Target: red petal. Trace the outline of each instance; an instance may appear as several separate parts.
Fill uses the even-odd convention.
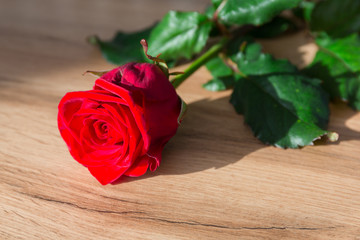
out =
[[[147,150],[150,144],[150,139],[148,133],[148,125],[145,120],[142,112],[140,108],[134,102],[129,91],[115,84],[108,82],[105,80],[101,79],[97,79],[95,83],[95,87],[103,89],[108,91],[120,97],[125,100],[129,107],[130,111],[134,117],[137,126],[141,133],[144,143],[144,148]]]
[[[124,174],[125,175],[131,177],[137,177],[142,175],[145,174],[148,168],[149,164],[149,157],[146,155],[144,155],[135,162]]]
[[[122,176],[124,172],[129,168],[125,167],[121,167],[114,165],[110,166],[92,167],[88,167],[88,169],[93,176],[103,185],[109,184],[110,183],[116,180],[121,176]]]

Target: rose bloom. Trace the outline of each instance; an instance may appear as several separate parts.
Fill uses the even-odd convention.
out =
[[[161,155],[164,146],[175,133],[179,125],[179,119],[182,103],[175,90],[164,73],[155,64],[143,63],[129,63],[123,66],[114,69],[97,79],[93,90],[67,93],[61,100],[58,107],[58,126],[62,137],[66,143],[73,158],[88,168],[91,174],[103,185],[113,182],[123,175],[134,177],[142,175],[149,169],[153,171],[160,165]]]

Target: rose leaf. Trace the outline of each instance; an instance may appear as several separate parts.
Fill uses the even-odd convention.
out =
[[[313,79],[297,74],[291,74],[287,73],[283,74],[272,74],[257,76],[250,76],[246,78],[241,78],[236,84],[230,101],[233,105],[238,113],[244,115],[244,120],[250,127],[256,137],[264,143],[274,145],[281,148],[296,148],[308,145],[312,145],[313,141],[326,134],[330,138],[337,133],[332,133],[325,130],[329,119],[328,96],[322,89],[319,80]]]
[[[230,101],[233,105],[238,113],[244,115],[245,122],[250,126],[255,136],[265,143],[274,145],[283,148],[295,148],[313,144],[313,141],[324,135],[333,136],[326,129],[329,116],[328,99],[328,95],[321,87],[320,80],[309,78],[300,74],[296,67],[286,60],[279,60],[274,58],[269,54],[262,53],[260,45],[248,38],[234,42],[229,46],[228,50],[230,57],[236,64],[243,77],[237,79],[232,96]]]
[[[272,73],[294,73],[298,71],[296,67],[287,60],[283,59],[276,59],[270,54],[262,53],[262,46],[254,41],[250,38],[243,38],[231,43],[228,48],[229,55],[232,61],[236,63],[239,71],[244,75],[260,75]]]
[[[302,0],[297,8],[293,9],[293,12],[295,16],[299,18],[305,20],[303,21],[307,22],[307,23],[311,21],[311,15],[314,8],[316,4],[317,3],[309,1],[303,0]]]
[[[336,99],[339,98],[345,101],[347,101],[350,106],[355,109],[360,110],[360,40],[356,33],[345,38],[335,40],[325,35],[317,39],[317,43],[319,47],[317,54],[311,65],[304,70],[304,73],[312,77],[315,77],[322,80],[324,88],[329,92],[332,99]]]
[[[117,65],[122,65],[129,62],[136,61],[144,62],[148,61],[143,51],[143,49],[140,43],[141,39],[148,39],[151,31],[154,27],[150,27],[141,31],[132,33],[126,33],[121,31],[117,32],[113,39],[109,41],[102,41],[99,37],[95,36],[89,37],[89,42],[99,47],[105,59],[111,63]]]
[[[231,75],[214,77],[213,79],[202,85],[206,90],[213,91],[221,91],[229,89],[234,87],[235,83],[242,77],[238,74],[233,74]]]
[[[297,6],[302,0],[246,0],[247,1],[239,0],[227,0],[227,1],[219,13],[219,18],[222,23],[229,24],[243,25],[246,24],[260,25],[269,21],[275,16],[284,10],[292,8]]]
[[[208,61],[205,65],[207,69],[211,74],[214,77],[226,76],[231,75],[233,74],[233,70],[228,66],[226,65],[224,61],[221,57],[217,56]]]
[[[229,45],[227,50],[228,56],[226,57],[216,57],[210,60],[206,65],[207,68],[214,78],[203,85],[204,88],[211,91],[219,91],[233,88],[238,79],[247,75],[260,75],[272,73],[293,73],[298,72],[295,66],[294,66],[286,60],[277,60],[272,57],[272,55],[262,53],[260,44],[256,43],[250,38],[244,38],[240,39],[237,39]],[[238,71],[235,72],[229,65],[225,64],[225,60],[229,64],[234,65]]]
[[[151,33],[149,40],[149,54],[154,56],[161,54],[161,59],[170,60],[177,59],[183,57],[189,59],[196,53],[198,53],[202,50],[206,43],[213,24],[208,18],[207,16],[196,12],[184,12],[170,11],[158,24]]]
[[[295,24],[293,22],[286,18],[279,16],[278,16],[274,18],[269,22],[256,28],[250,32],[250,35],[256,38],[272,38],[280,35],[287,32],[293,31],[297,28]]]
[[[310,26],[313,31],[323,31],[327,32],[330,36],[337,37],[343,37],[349,34],[354,33],[360,31],[360,0],[327,0],[325,1],[321,1],[317,4],[312,12]]]

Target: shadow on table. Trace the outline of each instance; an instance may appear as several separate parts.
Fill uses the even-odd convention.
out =
[[[174,175],[198,172],[213,168],[218,169],[239,161],[248,154],[266,146],[253,137],[251,130],[244,123],[242,116],[236,114],[232,106],[229,102],[229,96],[214,100],[202,100],[189,104],[187,113],[177,133],[166,146],[163,152],[161,166],[154,172],[149,172],[139,178],[132,178],[124,177],[117,180],[114,184],[136,180],[159,175]]]
[[[243,116],[237,115],[229,101],[229,96],[215,100],[202,100],[189,104],[188,112],[176,135],[168,144],[164,150],[162,164],[156,174],[184,174],[202,171],[213,168],[218,169],[238,161],[247,155],[266,146],[252,136],[252,132],[243,122]]]
[[[160,175],[174,175],[198,172],[213,168],[218,169],[241,160],[245,156],[257,150],[266,146],[253,137],[251,130],[244,124],[244,120],[242,116],[236,114],[234,109],[229,102],[229,96],[214,100],[201,100],[188,105],[188,110],[184,119],[175,136],[166,145],[162,155],[162,161],[160,167],[154,172],[149,171],[143,176],[139,178],[134,178],[122,177],[113,184],[137,180]]]
[[[122,177],[113,184],[148,178],[159,175],[174,175],[194,173],[214,168],[216,169],[221,168],[239,161],[249,154],[267,146],[262,143],[254,137],[249,127],[244,124],[243,116],[236,114],[231,104],[229,104],[229,96],[214,100],[202,100],[189,104],[188,112],[175,137],[168,143],[163,152],[162,161],[160,167],[154,172],[148,172],[144,176],[137,178]],[[315,142],[315,145],[334,144],[338,144],[343,141],[360,140],[360,133],[351,129],[346,126],[346,121],[358,113],[349,108],[346,104],[340,103],[341,104],[331,105],[331,113],[329,130],[337,132],[341,135],[338,142],[334,143],[330,143],[323,140]]]

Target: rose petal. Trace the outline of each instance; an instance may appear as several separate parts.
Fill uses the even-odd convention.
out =
[[[116,180],[121,176],[122,176],[124,172],[129,168],[127,167],[113,165],[111,166],[92,167],[88,167],[89,170],[92,175],[103,185],[109,184],[110,183]]]
[[[156,65],[144,63],[129,63],[104,74],[100,79],[96,80],[94,90],[69,93],[65,95],[59,104],[58,124],[61,135],[66,142],[72,156],[79,162],[88,167],[90,172],[103,185],[113,182],[123,174],[134,177],[144,174],[148,168],[153,171],[160,165],[162,148],[176,132],[178,125],[178,118],[181,106],[179,99],[167,76]]]
[[[145,174],[148,168],[149,164],[149,156],[145,155],[141,157],[135,162],[134,161],[133,165],[123,174],[130,177],[137,177],[142,175]]]
[[[129,107],[130,111],[134,117],[137,126],[141,133],[144,143],[144,149],[148,149],[150,142],[150,138],[147,132],[148,132],[148,126],[142,113],[141,110],[134,102],[129,91],[107,81],[102,79],[98,79],[95,83],[95,87],[106,90],[120,97],[120,96],[125,100]]]

